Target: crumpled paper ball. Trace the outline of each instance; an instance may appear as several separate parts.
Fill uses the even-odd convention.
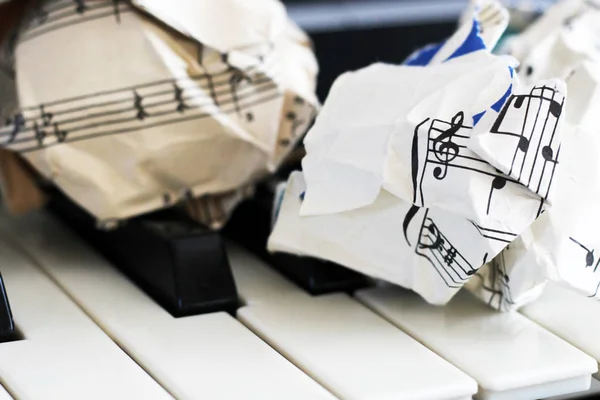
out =
[[[568,77],[551,75],[525,79],[527,73],[515,58],[490,54],[508,23],[507,11],[496,1],[472,2],[455,34],[445,42],[425,47],[411,55],[404,66],[377,64],[341,76],[334,85],[316,121],[304,141],[307,152],[302,171],[291,175],[281,202],[276,202],[276,219],[268,245],[271,252],[286,252],[329,260],[379,279],[412,289],[433,304],[445,304],[464,285],[495,308],[505,310],[536,298],[534,292],[516,299],[511,292],[512,288],[529,288],[539,268],[534,265],[509,277],[506,267],[519,245],[533,237],[533,229],[556,210],[569,205],[563,199],[573,196],[568,179],[580,186],[586,181],[596,188],[595,173],[570,168],[571,164],[595,166],[596,142],[571,137],[571,126],[582,123],[581,110],[571,106],[572,88],[575,92],[573,104],[581,104],[581,90],[565,82]],[[559,279],[545,268],[543,279]],[[569,262],[561,267],[577,272],[578,267]],[[592,286],[587,282],[572,280],[565,283]],[[582,207],[577,212],[583,215],[591,211]],[[551,230],[548,236],[565,235]]]
[[[131,2],[105,0],[65,2],[47,0],[31,14],[14,43],[16,80],[20,110],[10,117],[0,131],[3,147],[18,154],[39,173],[105,225],[186,201],[196,217],[210,227],[217,228],[223,225],[237,203],[249,194],[255,181],[275,171],[302,136],[314,117],[318,104],[315,94],[317,63],[308,38],[287,16],[284,6],[277,0],[254,0],[250,2],[231,0],[135,0]]]
[[[520,35],[512,39],[506,46],[510,54],[523,60],[518,72],[521,81],[530,83],[539,79],[557,77],[565,80],[568,88],[569,98],[563,129],[560,167],[557,171],[556,196],[552,205],[496,258],[478,271],[478,279],[469,281],[467,288],[494,307],[503,310],[514,310],[534,300],[542,293],[546,282],[553,281],[573,289],[587,297],[600,298],[600,235],[596,228],[600,223],[597,198],[600,194],[600,138],[598,134],[597,111],[600,107],[600,47],[600,9],[592,1],[567,0],[560,2]]]

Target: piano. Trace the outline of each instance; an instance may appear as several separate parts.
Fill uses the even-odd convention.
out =
[[[50,188],[53,200],[46,209],[18,218],[0,210],[0,400],[97,399],[256,399],[327,400],[574,399],[595,398],[600,392],[598,365],[600,361],[600,317],[600,304],[551,284],[540,300],[515,313],[498,313],[463,291],[446,307],[430,306],[410,291],[373,281],[341,266],[312,259],[268,254],[264,247],[269,230],[274,183],[288,172],[283,171],[271,181],[260,184],[256,198],[241,205],[222,233],[209,232],[175,211],[159,212],[133,219],[111,232],[97,230],[92,219],[68,199]],[[333,79],[342,72],[378,60],[399,62],[418,45],[443,38],[451,33],[464,2],[382,0],[362,1],[288,1],[291,16],[312,35],[322,66],[318,93],[323,99]],[[438,14],[424,11],[423,4],[435,4]]]

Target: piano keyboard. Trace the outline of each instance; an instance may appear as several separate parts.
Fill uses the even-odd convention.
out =
[[[339,293],[313,297],[256,258],[230,242],[227,251],[242,304],[235,318],[225,313],[212,313],[176,319],[46,212],[17,219],[0,216],[2,270],[15,320],[24,340],[0,343],[0,381],[8,393],[0,392],[0,397],[39,400],[160,398],[197,399],[345,399],[352,400],[425,399],[535,399],[570,394],[566,398],[576,398],[575,392],[586,390],[599,362],[593,346],[598,331],[582,329],[565,330],[548,320],[548,311],[526,311],[522,314],[497,314],[464,293],[446,308],[431,307],[407,291],[382,287],[359,290],[354,297]],[[561,297],[565,311],[573,308],[578,299]],[[594,302],[587,315],[600,314]]]

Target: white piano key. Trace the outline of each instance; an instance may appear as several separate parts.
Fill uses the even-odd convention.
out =
[[[275,271],[255,256],[246,251],[241,247],[231,242],[227,242],[227,254],[238,289],[239,295],[244,304],[251,305],[273,302],[282,297],[287,297],[292,296],[296,297],[311,298],[309,294],[297,286],[282,275]]]
[[[591,386],[588,390],[581,392],[573,393],[565,395],[555,396],[548,398],[543,400],[579,400],[577,399],[586,400],[590,400],[593,398],[600,398],[600,383],[597,379],[592,379]]]
[[[589,389],[592,374],[598,369],[592,358],[518,313],[503,313],[497,312],[465,292],[459,292],[451,302],[444,307],[432,306],[414,293],[395,287],[382,287],[363,290],[357,293],[357,298],[453,364],[477,380],[480,388],[476,399],[501,400],[536,399]]]
[[[247,306],[238,311],[238,318],[284,355],[339,397],[343,399],[451,399],[468,398],[476,391],[476,382],[361,305],[345,295],[311,296],[255,257],[234,244],[228,242],[228,255],[240,297]]]
[[[0,256],[2,272],[9,292],[10,300],[17,327],[26,339],[12,342],[0,343],[0,380],[16,398],[31,400],[128,399],[134,398],[155,399],[171,399],[172,397],[100,330],[48,277],[35,267],[27,256],[14,248],[3,237],[0,241]]]
[[[314,297],[310,296],[257,259],[229,243],[228,252],[240,296],[248,306],[238,309],[238,318],[270,344],[340,398],[356,400],[405,399],[450,399],[469,398],[476,390],[476,382],[387,322],[347,296],[340,294]]]
[[[19,221],[9,220],[6,224],[32,256],[106,332],[159,382],[179,399],[250,399],[331,400],[335,397],[275,351],[240,323],[226,313],[219,313],[181,318],[174,318],[142,292],[111,265],[95,253],[48,215],[36,212]]]
[[[586,297],[575,292],[552,283],[548,283],[541,297],[536,301],[523,308],[521,312],[526,316],[594,358],[600,365],[600,302]],[[600,373],[595,373],[596,378],[600,378]]]
[[[241,308],[238,312],[238,318],[265,340],[339,397],[347,400],[430,399],[468,399],[476,390],[476,382],[381,318],[343,294],[335,294],[312,299],[285,297],[274,303],[267,303]]]

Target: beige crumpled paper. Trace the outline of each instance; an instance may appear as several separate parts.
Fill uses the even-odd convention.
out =
[[[314,92],[318,67],[307,36],[287,17],[284,6],[277,0],[255,0],[248,2],[233,0],[134,0],[132,5],[128,2],[103,0],[87,1],[49,0],[36,10],[21,33],[15,51],[15,65],[20,111],[14,114],[0,131],[1,144],[25,159],[37,171],[98,219],[105,224],[187,201],[192,214],[209,226],[217,229],[225,222],[238,202],[252,192],[252,183],[275,170],[305,132],[319,106]]]

